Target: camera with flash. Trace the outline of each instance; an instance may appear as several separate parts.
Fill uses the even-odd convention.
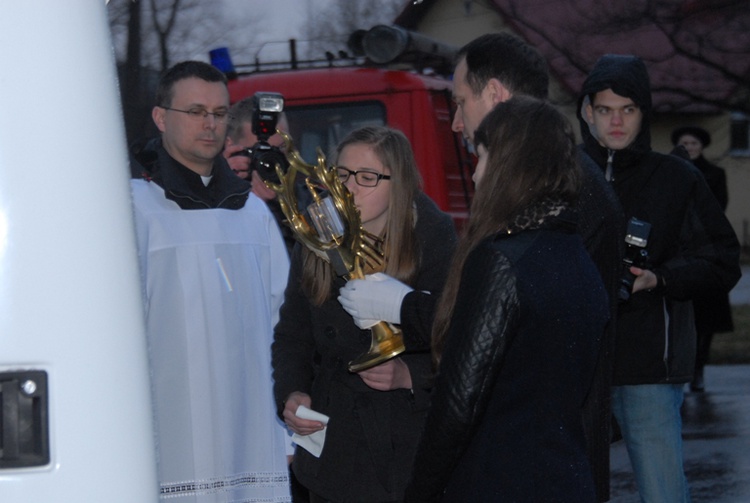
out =
[[[250,172],[257,170],[262,179],[275,183],[280,182],[274,168],[278,163],[285,173],[289,165],[285,155],[279,148],[268,143],[269,138],[276,133],[276,127],[280,116],[284,108],[284,98],[280,93],[270,92],[256,92],[252,98],[253,106],[252,120],[251,124],[253,133],[258,139],[256,144],[233,154],[246,156],[250,158]]]

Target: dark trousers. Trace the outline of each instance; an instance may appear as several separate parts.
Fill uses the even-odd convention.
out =
[[[703,332],[699,331],[697,334],[697,342],[695,367],[696,373],[702,370],[703,368],[708,362],[710,355],[710,348],[714,334],[709,332]]]

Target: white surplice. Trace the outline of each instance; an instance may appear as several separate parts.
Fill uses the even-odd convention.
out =
[[[252,194],[240,210],[216,209],[184,210],[164,197],[164,191],[155,183],[133,179],[132,186],[145,305],[155,419],[161,500],[178,503],[290,502],[286,446],[290,438],[276,415],[272,392],[270,346],[289,270],[287,253],[276,222],[264,203]]]

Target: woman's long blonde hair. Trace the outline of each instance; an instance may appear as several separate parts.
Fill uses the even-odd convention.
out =
[[[468,255],[484,239],[510,227],[517,216],[545,201],[573,202],[577,196],[580,179],[580,169],[577,159],[574,134],[570,122],[548,102],[525,96],[518,96],[496,106],[484,119],[475,133],[475,143],[487,149],[488,155],[485,172],[477,188],[471,207],[470,218],[458,246],[436,313],[433,329],[433,357],[435,364],[439,364],[456,301],[462,272]]]
[[[348,134],[337,147],[335,163],[345,146],[354,145],[369,145],[382,164],[389,169],[391,178],[387,181],[379,182],[389,184],[389,194],[388,217],[384,232],[384,251],[386,259],[385,273],[408,284],[414,280],[419,266],[419,248],[414,233],[415,219],[414,202],[421,187],[421,180],[410,143],[402,132],[392,128],[383,126],[368,126],[356,130]],[[303,264],[302,289],[315,305],[320,305],[330,297],[335,274],[331,265],[305,248],[303,252]]]

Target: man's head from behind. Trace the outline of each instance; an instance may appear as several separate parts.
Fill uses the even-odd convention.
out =
[[[253,98],[249,97],[241,100],[233,104],[229,112],[230,118],[227,131],[227,144],[240,145],[246,148],[252,147],[259,140],[252,130],[253,112],[254,111]],[[286,114],[283,112],[278,116],[277,129],[288,133],[288,125]],[[280,148],[284,147],[284,142],[282,136],[275,132],[268,140],[269,144]]]
[[[483,35],[462,47],[457,54],[453,93],[457,108],[452,127],[454,131],[462,133],[467,139],[472,140],[474,132],[482,120],[493,107],[515,95],[528,95],[541,99],[547,98],[549,80],[546,62],[541,54],[534,48],[516,36],[506,32]]]
[[[162,76],[157,91],[157,104],[152,111],[152,118],[162,134],[163,145],[171,156],[190,169],[202,175],[210,174],[213,160],[223,148],[228,118],[229,97],[224,74],[209,64],[196,61],[186,61],[175,65]]]

